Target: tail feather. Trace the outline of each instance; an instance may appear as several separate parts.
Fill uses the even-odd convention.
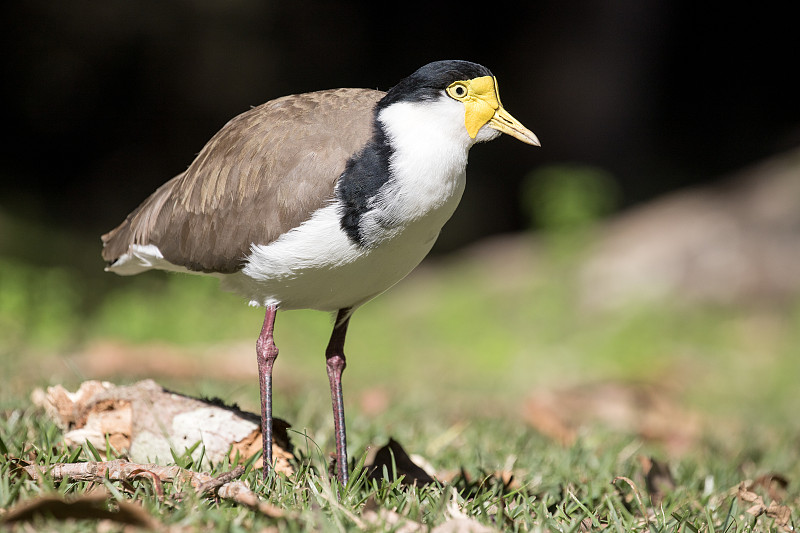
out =
[[[144,245],[151,244],[150,237],[154,225],[159,214],[166,204],[177,181],[181,178],[182,174],[175,177],[160,187],[132,212],[126,218],[121,224],[101,237],[103,245],[102,256],[105,261],[112,264],[130,251],[132,245]]]

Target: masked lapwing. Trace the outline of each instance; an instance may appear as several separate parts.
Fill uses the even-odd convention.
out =
[[[504,132],[530,145],[540,145],[536,136],[502,108],[496,79],[487,68],[469,61],[430,62],[386,92],[363,89],[336,89],[282,97],[246,111],[228,122],[203,148],[188,168],[159,188],[113,230],[102,236],[107,270],[126,276],[153,269],[207,274],[219,278],[223,288],[243,295],[253,305],[267,308],[256,349],[260,381],[264,474],[272,462],[272,367],[279,352],[272,338],[277,310],[312,309],[336,313],[333,330],[325,353],[333,407],[338,479],[345,485],[348,479],[345,424],[341,377],[345,366],[344,343],[349,320],[356,309],[405,277],[428,253],[462,197],[469,149],[476,143],[494,139]]]

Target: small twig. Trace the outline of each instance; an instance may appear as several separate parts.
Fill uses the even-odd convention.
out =
[[[196,493],[199,495],[203,495],[210,492],[214,492],[224,485],[242,476],[245,471],[245,466],[240,465],[230,471],[225,472],[202,484],[196,488]]]
[[[157,495],[163,497],[163,482],[175,483],[188,481],[193,488],[195,493],[201,496],[214,492],[221,498],[231,500],[263,514],[273,517],[285,516],[283,510],[262,500],[243,482],[235,479],[244,474],[245,468],[240,465],[232,470],[213,477],[207,473],[193,472],[177,466],[165,466],[153,464],[138,464],[119,459],[106,462],[62,463],[51,464],[47,472],[42,472],[41,467],[35,464],[20,466],[33,480],[40,480],[45,473],[58,481],[65,479],[76,481],[101,482],[106,479],[114,481],[127,481],[140,477],[146,477],[152,481]],[[187,496],[186,491],[176,494],[175,499],[179,500]]]
[[[232,481],[221,486],[217,492],[220,498],[232,500],[253,510],[270,517],[276,518],[286,516],[286,513],[282,509],[262,500],[242,481]]]
[[[122,459],[110,461],[104,461],[76,463],[55,463],[50,465],[46,472],[43,472],[40,465],[32,464],[20,467],[35,480],[39,480],[44,473],[58,481],[65,479],[76,481],[101,482],[105,479],[116,481],[130,480],[145,472],[164,482],[176,483],[188,481],[195,488],[212,479],[209,474],[189,471],[177,466],[165,466],[154,464],[144,464],[132,463]]]

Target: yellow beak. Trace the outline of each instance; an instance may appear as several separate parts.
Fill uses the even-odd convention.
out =
[[[536,135],[524,126],[501,106],[497,109],[492,117],[488,122],[489,127],[511,136],[525,143],[536,146],[541,146],[540,142]]]

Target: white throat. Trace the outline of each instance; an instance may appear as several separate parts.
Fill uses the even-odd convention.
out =
[[[465,169],[469,150],[475,142],[467,133],[464,123],[464,104],[446,97],[426,102],[399,102],[391,105],[380,112],[378,117],[395,151],[391,164],[395,173],[414,174],[424,181],[424,176],[440,176],[456,174]],[[439,186],[435,183],[430,186]]]
[[[476,142],[469,137],[464,126],[464,105],[447,97],[429,102],[401,102],[390,105],[379,113],[378,118],[394,151],[390,160],[391,179],[384,187],[376,200],[381,207],[373,213],[377,241],[382,241],[393,232],[386,233],[387,228],[397,227],[399,231],[417,221],[425,220],[425,225],[438,231],[450,217],[460,201],[465,185],[465,174],[469,149]],[[369,233],[369,222],[365,221]]]

